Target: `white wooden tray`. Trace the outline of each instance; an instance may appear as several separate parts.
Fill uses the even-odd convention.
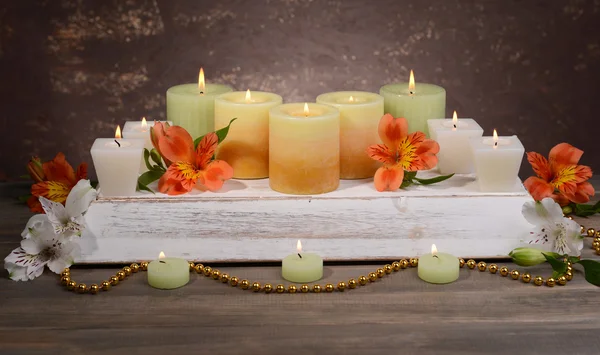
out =
[[[161,250],[168,255],[206,262],[227,261],[279,261],[287,255],[295,252],[296,242],[301,239],[305,250],[319,254],[327,260],[373,260],[415,256],[430,252],[432,242],[442,251],[465,257],[504,257],[526,237],[532,227],[522,218],[521,207],[530,198],[520,181],[516,181],[514,193],[481,193],[473,176],[462,175],[438,184],[429,186],[412,186],[405,190],[381,193],[374,189],[372,179],[348,181],[342,181],[338,190],[326,194],[311,196],[284,195],[271,190],[267,180],[230,180],[218,193],[200,192],[174,197],[158,194],[142,193],[126,198],[100,198],[91,205],[86,216],[89,227],[96,236],[98,247],[94,252],[81,257],[77,263],[116,263],[155,259]],[[434,173],[420,172],[419,177],[433,177]]]

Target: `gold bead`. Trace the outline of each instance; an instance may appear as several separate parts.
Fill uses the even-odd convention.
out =
[[[68,268],[64,268],[62,272],[63,273],[70,273],[70,268],[66,267]]]
[[[195,269],[195,264],[193,262],[189,262],[189,271],[194,271]]]
[[[585,234],[586,230],[584,226],[581,226],[580,230],[580,234],[583,234],[581,235]]]
[[[529,283],[531,280],[531,275],[529,273],[525,273],[521,275],[521,278],[524,283]]]
[[[362,275],[359,277],[359,281],[358,281],[361,286],[363,286],[367,284],[368,280],[368,278],[366,276]]]
[[[62,277],[66,277],[64,276],[70,277],[70,271],[67,270],[69,269],[64,269],[67,271],[62,271],[60,275]]]
[[[565,276],[563,276],[565,275],[561,276],[557,279],[557,283],[562,286],[566,285],[567,284],[567,280]]]
[[[592,244],[592,249],[596,249],[600,247],[600,242],[598,241],[593,241]]]
[[[465,261],[463,258],[459,258],[459,264],[460,268],[463,268],[464,267],[466,262]]]
[[[385,272],[382,268],[378,268],[376,271],[376,276],[380,278],[383,278],[385,276]]]
[[[110,282],[112,286],[116,286],[119,282],[119,278],[118,277],[113,275],[113,276],[110,277]]]
[[[326,283],[325,290],[327,292],[332,292],[334,291],[334,287],[333,285],[328,283],[327,285]]]
[[[212,277],[214,280],[218,280],[219,279],[221,274],[220,271],[215,269],[215,270],[212,271]]]
[[[247,290],[250,286],[250,284],[248,280],[246,279],[242,279],[240,282],[240,286],[243,290]]]
[[[495,264],[491,264],[490,263],[489,268],[490,273],[495,274],[498,270],[498,266]]]
[[[474,269],[476,265],[476,261],[472,259],[471,259],[467,261],[466,264],[470,269]]]
[[[125,276],[130,276],[132,273],[132,269],[129,267],[125,267],[121,270],[127,275]]]
[[[71,280],[69,276],[62,276],[60,280],[61,285],[65,286],[69,285],[68,284]]]
[[[377,279],[377,274],[373,272],[369,273],[368,277],[370,282],[375,282]]]
[[[517,270],[512,270],[510,274],[512,279],[514,280],[518,280],[520,275],[520,272]]]
[[[143,271],[147,271],[148,265],[150,263],[146,262],[141,262],[140,265],[140,269]]]
[[[554,287],[556,283],[556,280],[554,278],[550,277],[546,280],[546,285],[549,287]]]
[[[71,280],[67,285],[67,289],[69,290],[73,290],[77,287],[77,283],[75,281]]]
[[[591,228],[587,229],[587,236],[590,237],[594,237],[594,236],[596,232],[594,228]]]
[[[573,267],[569,265],[567,265],[566,270],[568,272],[573,272]]]
[[[136,263],[132,263],[130,266],[131,270],[133,273],[137,273],[138,272],[140,268],[138,264]]]
[[[477,264],[477,266],[478,270],[482,272],[487,270],[487,264],[484,262],[482,261]]]
[[[411,258],[410,261],[410,266],[413,267],[417,267],[418,265],[418,259],[416,258]]]
[[[273,287],[270,283],[266,283],[264,286],[264,290],[267,294],[272,292],[273,288]]]
[[[292,294],[295,293],[296,293],[297,289],[296,285],[292,285],[294,284],[288,286],[288,292]]]
[[[321,291],[321,286],[317,284],[313,285],[313,292],[316,293],[320,293]]]
[[[346,286],[345,282],[339,282],[337,286],[338,291],[343,292],[346,288]]]
[[[392,263],[392,267],[394,271],[399,271],[401,268],[400,262],[399,261],[395,261]]]
[[[564,275],[567,281],[571,281],[573,278],[573,273],[568,271],[564,274]]]
[[[573,220],[573,217],[569,215],[570,216],[567,216],[565,217],[571,220]]]
[[[593,241],[600,242],[600,237],[596,236]],[[596,234],[597,236],[599,232],[600,234],[600,231],[597,231]]]
[[[500,268],[499,271],[501,275],[502,276],[507,277],[509,273],[509,269],[506,267],[504,266]]]
[[[81,283],[77,285],[77,291],[78,293],[82,293],[82,294],[86,292],[87,291],[87,287],[86,284],[82,283]]]
[[[540,276],[536,276],[534,280],[534,284],[537,286],[539,286],[543,285],[544,281],[544,279]]]
[[[111,287],[111,283],[108,281],[103,281],[101,285],[102,290],[104,291],[108,291],[110,288]]]
[[[97,294],[99,291],[99,286],[96,284],[91,284],[90,287],[89,292],[92,294]]]
[[[118,280],[123,281],[126,277],[126,275],[124,271],[120,271],[116,273],[116,276],[120,279]]]
[[[232,287],[236,287],[238,285],[239,279],[236,277],[234,276],[230,278],[230,284]]]
[[[194,269],[196,273],[200,274],[204,272],[203,271],[204,266],[201,264],[197,264],[199,265],[195,265]]]
[[[408,268],[409,264],[409,261],[405,259],[401,259],[403,260],[400,260],[400,263],[401,269],[405,269]]]
[[[276,292],[279,293],[283,293],[285,292],[285,288],[284,285],[280,284],[279,283],[276,287]]]
[[[303,284],[300,288],[301,292],[304,293],[308,293],[310,289],[308,285],[307,284]]]
[[[222,275],[221,273],[220,279],[222,283],[226,283],[229,282],[230,277],[229,276],[227,273],[223,273]]]
[[[596,230],[595,236],[596,238],[600,238],[600,230],[598,230],[597,232]]]
[[[259,282],[253,282],[252,287],[253,292],[259,292],[261,290],[261,286]]]
[[[595,251],[597,255],[600,255],[600,248],[596,249]]]
[[[357,285],[357,281],[354,279],[350,279],[348,282],[348,287],[351,289],[355,289]]]
[[[383,269],[384,269],[385,273],[387,274],[391,274],[393,270],[393,269],[392,265],[388,264],[386,264]]]
[[[209,266],[205,266],[203,270],[203,272],[206,277],[210,277],[212,274],[212,268]]]

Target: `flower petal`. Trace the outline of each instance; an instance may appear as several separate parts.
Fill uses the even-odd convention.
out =
[[[43,169],[43,165],[39,157],[35,156],[30,159],[30,161],[27,166],[27,169],[30,176],[36,183],[39,182],[45,181],[46,179]]]
[[[395,118],[390,114],[385,114],[380,120],[378,128],[378,132],[380,137],[382,141],[391,151],[395,151],[400,143],[402,139],[406,137],[408,133],[408,121],[404,118]]]
[[[214,155],[216,150],[218,146],[218,137],[215,132],[207,133],[199,143],[196,150],[196,165],[200,170],[204,170],[207,166]]]
[[[403,180],[404,175],[404,171],[401,166],[381,166],[376,172],[374,178],[374,182],[376,190],[380,192],[385,191],[394,191],[400,188]]]
[[[87,163],[82,163],[77,167],[76,177],[78,181],[82,179],[86,179],[88,178],[87,174],[88,170],[88,166]]]
[[[552,174],[550,166],[547,159],[539,153],[533,152],[527,152],[527,159],[531,165],[534,171],[538,177],[546,181],[550,181],[552,178]]]
[[[555,225],[557,222],[562,221],[563,217],[562,208],[552,198],[548,197],[538,202],[530,201],[523,204],[522,209],[522,214],[529,223],[542,228],[549,226]]]
[[[569,165],[576,165],[579,161],[582,155],[583,155],[583,151],[567,143],[560,143],[551,149],[549,156],[550,164]]]
[[[25,239],[31,238],[36,236],[41,233],[52,233],[52,228],[51,224],[48,219],[48,217],[44,214],[36,214],[29,219],[24,229],[20,235]]]
[[[164,134],[160,136],[160,132],[158,129],[156,132],[157,145],[162,156],[172,162],[183,162],[192,164],[195,163],[194,145],[193,140],[189,133],[183,128],[179,126],[171,126],[164,130]]]
[[[27,272],[27,268],[11,263],[5,263],[5,268],[8,272],[10,280],[11,279],[14,281],[28,281]]]
[[[31,212],[38,213],[44,213],[44,211],[39,201],[38,197],[31,195],[27,201],[27,204],[30,209]]]
[[[55,233],[61,233],[62,228],[67,225],[69,221],[69,217],[67,214],[65,207],[61,204],[47,199],[43,197],[39,197],[42,207],[46,213],[47,216],[54,229]]]
[[[426,169],[426,165],[422,162],[420,158],[417,154],[417,150],[420,145],[426,140],[426,135],[422,132],[413,132],[404,138],[400,143],[398,150],[398,164],[400,164],[404,170],[409,171],[416,171]]]
[[[576,192],[572,193],[568,193],[564,194],[568,200],[578,204],[585,203],[589,202],[590,198],[595,195],[595,191],[591,183],[587,182],[583,182],[585,183],[577,184]]]
[[[178,195],[186,193],[192,190],[198,180],[202,174],[200,171],[196,170],[192,164],[186,163],[172,163],[160,179],[158,184],[158,188],[161,193],[172,195]]]
[[[523,183],[525,187],[531,195],[536,201],[540,201],[543,199],[552,195],[554,190],[551,184],[537,177],[532,176],[526,179]]]
[[[72,166],[67,162],[64,153],[59,152],[52,161],[47,162],[43,164],[43,170],[47,181],[55,181],[60,182],[67,185],[72,185],[76,183],[76,178],[74,170]]]
[[[55,181],[45,181],[32,185],[31,190],[32,195],[36,197],[42,196],[50,200],[60,203],[64,203],[70,191],[71,186],[61,182]]]
[[[72,188],[66,200],[65,207],[68,217],[77,217],[83,215],[87,210],[92,202],[96,200],[97,196],[97,192],[91,185],[89,180],[82,180],[84,179],[78,181],[76,185]]]
[[[425,139],[418,147],[415,153],[417,155],[422,166],[421,170],[428,170],[433,168],[437,165],[438,161],[436,154],[439,153],[440,148],[438,143],[436,141],[429,139]]]
[[[233,168],[226,162],[222,160],[215,160],[210,162],[204,171],[199,181],[207,190],[212,191],[218,191],[223,185],[225,181],[233,177]]]
[[[381,162],[385,164],[392,165],[396,163],[396,158],[394,153],[386,146],[381,144],[372,145],[367,148],[367,153],[371,159]]]
[[[27,254],[36,255],[40,253],[45,247],[45,245],[40,245],[42,244],[38,242],[38,240],[34,238],[29,238],[31,239],[23,239],[21,242],[21,247]]]

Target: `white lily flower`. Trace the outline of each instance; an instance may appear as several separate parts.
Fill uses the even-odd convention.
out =
[[[583,238],[580,233],[580,225],[574,221],[564,217],[560,205],[551,198],[545,198],[540,202],[526,202],[523,206],[522,211],[523,215],[528,222],[536,226],[535,230],[531,234],[532,237],[529,243],[542,245],[546,250],[558,253],[562,255],[579,256],[583,247]]]
[[[91,187],[89,180],[82,179],[73,187],[68,196],[65,205],[49,200],[43,197],[39,197],[40,202],[53,227],[56,234],[61,234],[68,233],[80,235],[85,226],[85,222],[83,215],[87,210],[92,201],[96,199],[97,195],[97,191]]]

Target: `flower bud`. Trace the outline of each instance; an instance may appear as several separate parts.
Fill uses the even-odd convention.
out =
[[[40,182],[45,181],[45,176],[42,163],[39,157],[35,156],[31,158],[31,159],[27,166],[27,169],[30,176],[36,183]]]
[[[567,205],[567,206],[562,207],[562,211],[564,215],[568,215],[572,213],[573,213],[573,208],[571,206]]]
[[[538,249],[532,248],[521,247],[513,250],[509,253],[514,263],[520,266],[532,266],[540,264],[547,261],[545,257],[544,257],[543,253],[558,258],[561,256],[559,254],[551,252],[545,252]]]

